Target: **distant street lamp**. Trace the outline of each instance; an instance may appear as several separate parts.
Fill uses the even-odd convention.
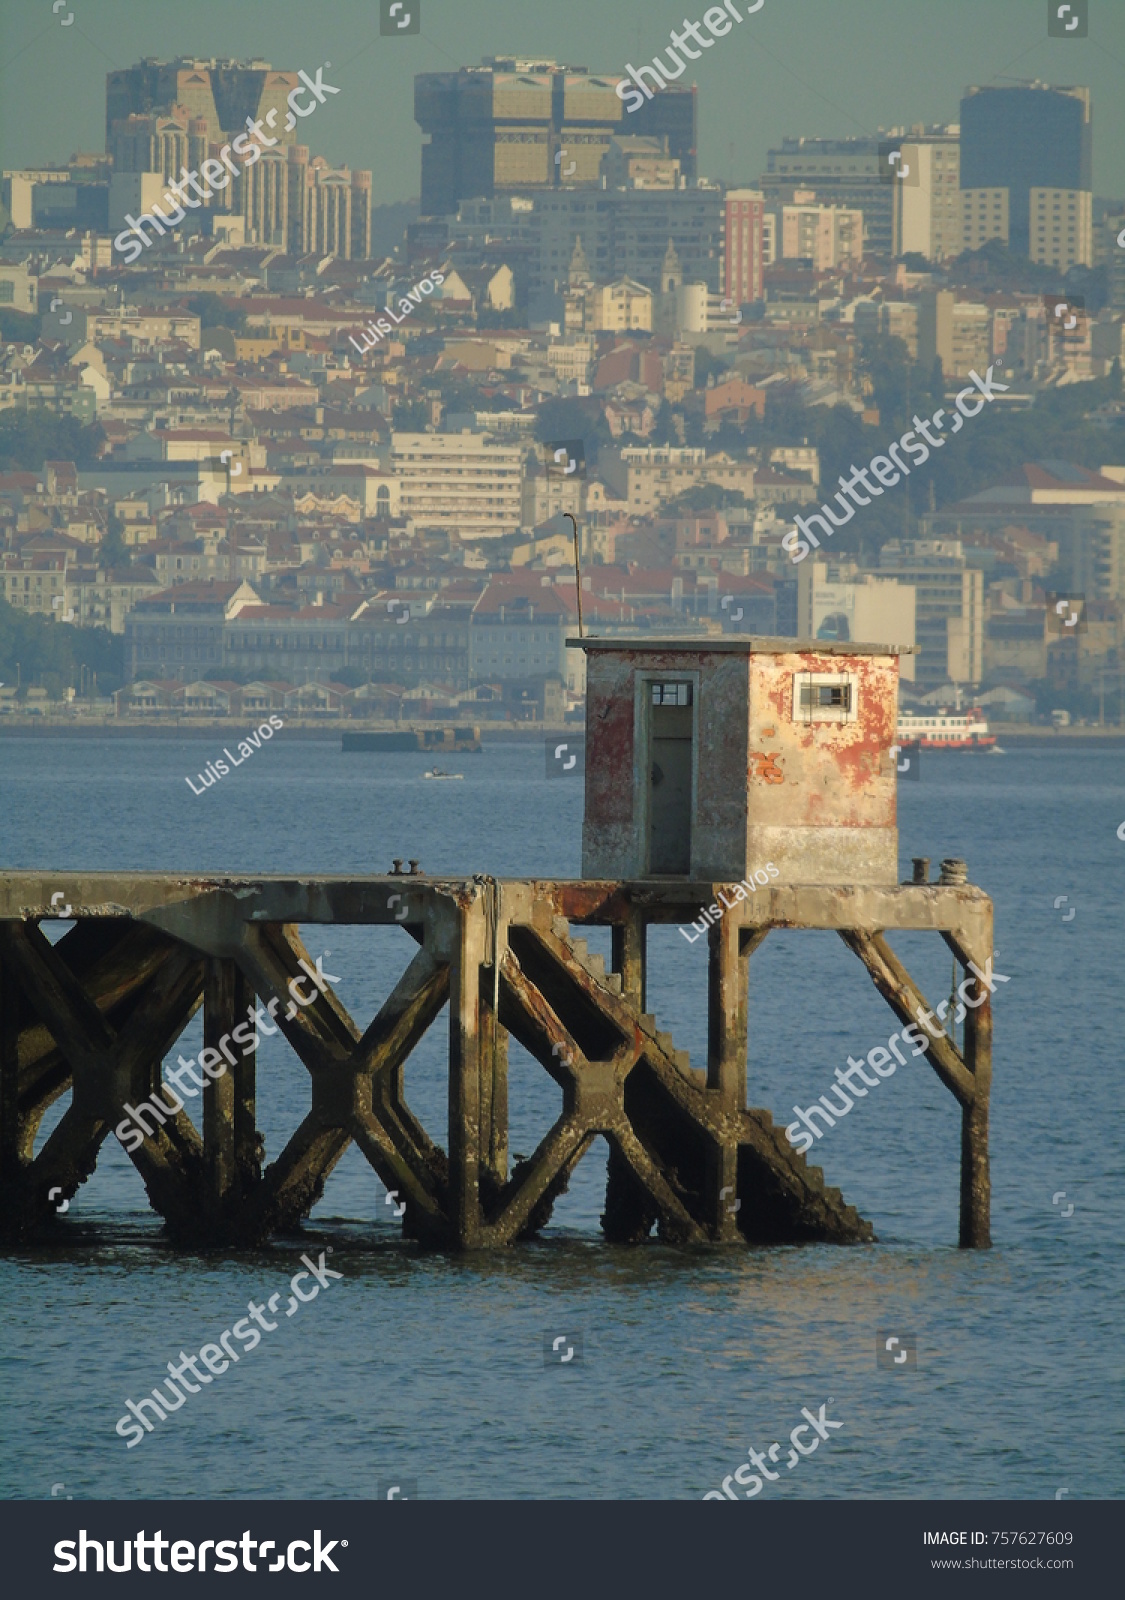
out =
[[[572,522],[574,542],[574,554],[579,634],[580,638],[584,637],[583,619],[582,615],[581,584],[578,531],[576,520],[572,514],[564,511],[563,516]]]

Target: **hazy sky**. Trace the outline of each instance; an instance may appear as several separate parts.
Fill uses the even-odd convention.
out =
[[[419,195],[421,133],[413,119],[413,74],[477,63],[485,53],[543,56],[615,74],[665,48],[671,28],[701,17],[708,5],[676,0],[569,0],[550,4],[501,0],[404,0],[421,11],[421,35],[380,38],[378,0],[69,0],[54,14],[49,0],[0,0],[0,162],[5,168],[66,160],[73,151],[103,149],[105,73],[148,56],[263,57],[279,70],[324,69],[324,80],[341,88],[303,126],[312,154],[372,171],[375,204]],[[1096,195],[1125,197],[1125,0],[1089,0],[1089,37],[1058,40],[1047,36],[1048,0],[765,0],[764,6],[690,65],[699,89],[700,174],[752,186],[765,165],[766,150],[784,135],[847,136],[901,124],[957,121],[960,94],[967,85],[1023,79],[1090,86],[1094,104],[1094,186]]]

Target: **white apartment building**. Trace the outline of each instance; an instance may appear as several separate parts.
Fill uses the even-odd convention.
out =
[[[595,341],[592,335],[583,334],[571,336],[564,340],[551,340],[546,353],[548,366],[555,372],[560,381],[580,383],[588,382],[593,361]]]
[[[46,310],[43,315],[43,330],[46,337],[66,342],[69,346],[87,342],[128,341],[147,346],[165,346],[178,341],[195,350],[200,350],[200,316],[190,313],[144,309],[133,307],[109,310],[99,307],[86,307],[60,301],[54,311]]]
[[[1063,274],[1073,265],[1092,266],[1093,260],[1092,193],[1086,190],[1031,187],[1029,201],[1029,256],[1035,263],[1052,266]]]
[[[915,252],[934,262],[954,257],[962,251],[963,221],[960,182],[960,125],[951,125],[925,132],[919,126],[901,144],[902,165],[909,168],[908,178],[894,185],[893,246],[895,256]]]
[[[946,378],[967,377],[971,369],[981,371],[990,362],[992,347],[992,315],[989,306],[980,302],[958,300],[952,290],[925,291],[919,296],[917,323],[917,358],[927,366],[940,356]]]
[[[818,448],[807,444],[772,447],[769,456],[769,464],[787,472],[808,473],[813,484],[820,485],[820,461]]]
[[[782,257],[786,259],[806,258],[811,260],[815,270],[830,270],[848,259],[860,260],[863,253],[863,214],[861,210],[837,206],[793,203],[781,206],[781,227]]]
[[[522,526],[527,529],[537,528],[554,518],[559,518],[566,512],[581,522],[584,514],[586,480],[576,474],[568,477],[557,471],[547,472],[544,463],[532,454],[525,458],[522,492]],[[562,523],[563,530],[569,535],[569,524]]]
[[[66,564],[63,558],[48,557],[35,567],[24,566],[14,554],[0,557],[0,595],[9,605],[57,619],[61,616],[65,598]]]
[[[37,309],[37,298],[38,280],[25,266],[0,265],[0,306],[25,314],[34,314]]]
[[[619,451],[617,457],[603,456],[598,466],[602,476],[615,492],[626,499],[628,515],[647,516],[695,485],[708,484],[739,491],[749,500],[754,496],[755,464],[747,459],[732,459],[721,453],[709,458],[706,449],[694,447],[649,446],[626,446]]]
[[[584,290],[583,331],[588,334],[603,331],[651,331],[653,320],[653,292],[642,284],[628,277],[622,277],[609,283],[587,285]]]
[[[889,540],[880,550],[880,576],[892,576],[912,587],[915,598],[915,631],[919,654],[911,659],[915,666],[915,681],[928,690],[949,682],[980,683],[984,669],[984,615],[983,570],[967,566],[961,541],[949,539]]]
[[[111,571],[84,569],[80,575],[72,572],[66,583],[66,608],[74,613],[72,620],[76,626],[101,626],[116,634],[124,634],[125,620],[138,601],[159,591],[164,585],[159,579],[135,567]],[[58,617],[66,612],[55,612]]]
[[[523,449],[517,443],[499,443],[487,435],[464,429],[458,434],[392,433],[392,469],[399,482],[401,514],[414,522],[417,527],[453,528],[465,539],[497,537],[520,530]]]
[[[797,636],[802,639],[818,639],[839,643],[887,644],[902,647],[915,645],[915,591],[912,586],[870,574],[862,574],[855,562],[814,560],[801,563],[797,575]],[[914,655],[900,657],[899,670],[903,680],[914,681]]]
[[[1005,244],[1009,243],[1009,191],[1007,187],[965,189],[961,190],[962,218],[962,250],[977,250],[990,240],[997,239]]]

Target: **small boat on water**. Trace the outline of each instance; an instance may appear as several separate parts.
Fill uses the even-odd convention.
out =
[[[950,707],[941,707],[926,715],[903,712],[899,715],[896,737],[899,745],[914,745],[925,750],[988,751],[996,746],[996,736],[990,733],[983,711],[976,707],[963,711]]]
[[[463,779],[463,774],[447,772],[440,769],[436,767],[426,771],[422,775],[424,779],[443,780],[451,781]]]

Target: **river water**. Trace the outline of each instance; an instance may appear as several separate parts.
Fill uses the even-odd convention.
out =
[[[986,757],[930,756],[918,781],[899,784],[902,877],[913,854],[962,856],[996,904],[995,1058],[992,1110],[993,1250],[957,1251],[959,1112],[923,1060],[880,1083],[809,1154],[874,1224],[880,1243],[864,1248],[615,1249],[600,1242],[606,1147],[600,1141],[579,1167],[540,1242],[482,1258],[428,1257],[401,1243],[382,1185],[354,1147],[336,1168],[303,1236],[235,1256],[174,1254],[165,1247],[136,1171],[113,1138],[61,1223],[62,1244],[0,1256],[0,1496],[368,1498],[396,1486],[417,1497],[699,1498],[756,1449],[784,1442],[768,1497],[1105,1498],[1125,1491],[1125,1402],[1121,1331],[1125,1210],[1121,1070],[1125,752],[1061,748]],[[579,875],[582,782],[545,779],[543,748],[502,745],[444,760],[463,782],[422,782],[423,756],[342,755],[334,743],[287,742],[283,733],[199,797],[184,782],[229,742],[4,738],[0,745],[0,868],[383,874],[394,856],[418,858],[430,874]],[[834,934],[772,932],[751,962],[750,1100],[783,1121],[828,1089],[835,1067],[885,1041],[897,1025],[859,964]],[[177,1363],[278,1292],[279,1326],[130,1449],[114,1424]],[[400,929],[304,929],[356,1021],[365,1026],[416,948]],[[697,1064],[705,1057],[706,950],[667,928],[650,934],[650,1008]],[[278,1037],[259,1052],[259,1122],[272,1160],[307,1109],[307,1074]],[[558,1089],[513,1043],[511,1150],[529,1154],[559,1110]],[[407,1064],[407,1098],[433,1136],[445,1144],[444,1017]],[[951,958],[938,936],[909,935],[893,941],[933,1003],[948,992]],[[790,1430],[822,1405],[844,1426],[794,1470],[785,1470]],[[287,1319],[289,1278],[319,1252],[340,1276]],[[877,1366],[878,1333],[916,1339],[916,1363]],[[560,1335],[577,1353],[565,1366],[543,1354]],[[202,1044],[198,1016],[178,1045],[189,1056]]]

